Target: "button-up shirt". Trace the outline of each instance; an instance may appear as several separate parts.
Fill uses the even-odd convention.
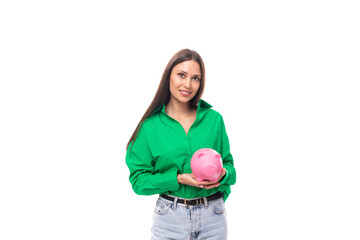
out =
[[[200,100],[197,107],[196,117],[187,134],[181,124],[166,113],[164,104],[143,122],[136,138],[129,146],[126,155],[126,163],[130,171],[130,175],[129,179],[136,194],[144,195],[166,194],[188,199],[208,196],[218,191],[224,192],[224,200],[226,200],[230,193],[230,185],[235,184],[236,178],[236,172],[234,167],[232,154],[230,152],[230,146],[223,119],[220,113],[212,109],[212,106],[203,100]],[[219,186],[209,190],[178,183],[177,174],[192,173],[190,165],[192,155],[201,148],[210,148],[220,153],[226,173]]]

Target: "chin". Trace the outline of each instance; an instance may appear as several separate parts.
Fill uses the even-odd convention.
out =
[[[177,101],[177,102],[185,104],[185,103],[189,103],[194,97],[189,98],[191,97],[185,98],[181,96],[179,97],[177,97],[173,99]]]

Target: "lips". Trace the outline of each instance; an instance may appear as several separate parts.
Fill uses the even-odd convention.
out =
[[[188,96],[192,93],[189,91],[184,90],[180,90],[178,91],[182,94],[180,95],[187,96]]]

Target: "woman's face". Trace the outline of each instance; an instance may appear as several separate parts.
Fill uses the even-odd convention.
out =
[[[200,86],[201,72],[199,64],[193,60],[188,60],[177,65],[173,67],[170,77],[170,87],[171,99],[182,103],[186,103],[190,101],[196,94]]]

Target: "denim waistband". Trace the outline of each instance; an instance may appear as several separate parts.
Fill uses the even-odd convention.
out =
[[[211,201],[216,200],[223,197],[225,195],[220,191],[207,197],[202,197],[193,199],[189,199],[179,198],[177,197],[164,194],[160,194],[160,197],[170,201],[175,202],[182,204],[189,205],[197,205],[206,204],[206,203]]]

